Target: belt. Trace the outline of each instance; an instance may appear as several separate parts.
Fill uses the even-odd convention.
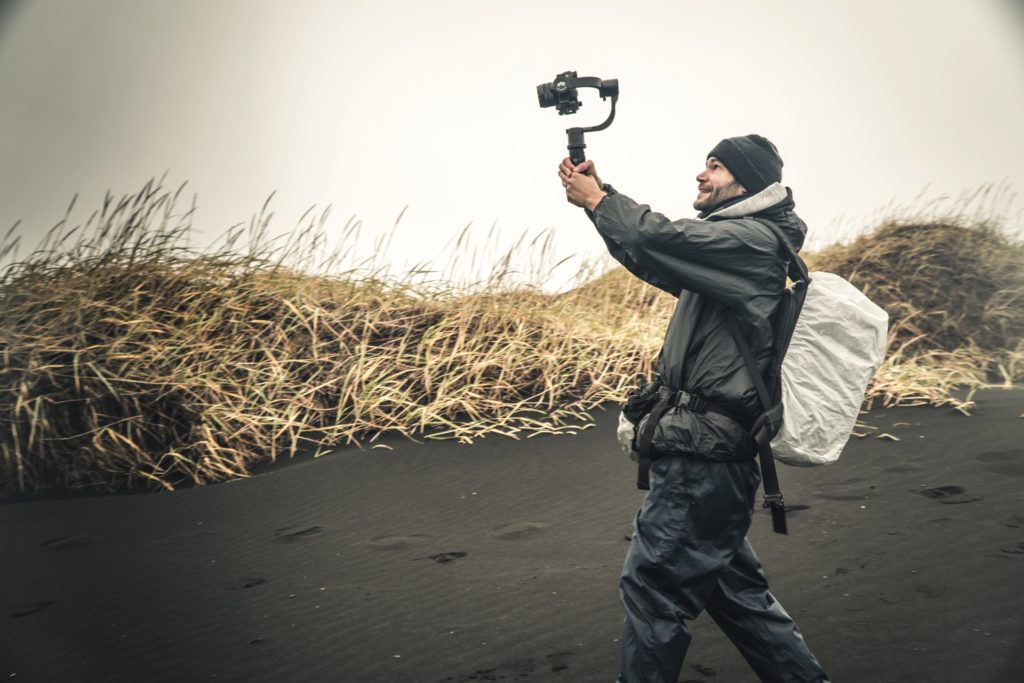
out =
[[[752,428],[753,420],[745,418],[725,409],[700,395],[691,393],[684,390],[673,391],[673,396],[670,400],[674,406],[685,407],[693,413],[703,413],[708,412],[718,414],[728,418],[736,422],[748,432]]]
[[[642,490],[649,490],[649,470],[652,457],[651,443],[656,426],[664,414],[673,407],[684,407],[695,413],[711,412],[729,418],[741,426],[744,430],[749,432],[752,422],[724,409],[702,396],[683,390],[673,390],[663,385],[659,388],[657,401],[651,410],[643,429],[637,435],[638,470],[637,487]]]

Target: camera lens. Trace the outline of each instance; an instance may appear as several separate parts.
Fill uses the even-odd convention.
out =
[[[556,105],[558,101],[557,95],[554,91],[553,87],[551,83],[545,83],[537,86],[537,91],[539,103],[541,108],[550,107]]]

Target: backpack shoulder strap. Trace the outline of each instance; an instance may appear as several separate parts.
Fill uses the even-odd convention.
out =
[[[767,387],[734,311],[728,310],[727,317],[732,333],[756,389],[764,411],[750,430],[758,449],[764,496],[763,507],[770,508],[773,528],[776,533],[787,534],[788,530],[785,514],[784,500],[781,491],[770,441],[782,420],[782,403],[773,404]],[[770,229],[777,238],[788,259],[788,275],[794,283],[794,289],[800,293],[796,300],[787,307],[787,319],[781,322],[787,329],[781,330],[783,337],[781,347],[773,350],[773,367],[778,368],[787,349],[796,318],[802,305],[806,286],[810,279],[806,266],[780,228],[770,221],[755,219]]]
[[[788,259],[787,275],[793,283],[792,287],[785,293],[773,326],[775,354],[770,372],[778,375],[781,371],[781,366],[786,354],[806,297],[808,287],[811,281],[806,264],[793,247],[788,238],[776,224],[768,220],[755,218],[760,223],[771,230],[778,240]]]
[[[806,283],[811,282],[806,264],[796,251],[789,239],[776,224],[766,219],[758,218],[752,218],[770,229],[779,241],[782,249],[786,254],[788,259],[788,268],[787,275],[794,283],[802,281]]]
[[[745,363],[757,389],[764,411],[755,423],[751,431],[758,449],[764,494],[763,506],[771,509],[773,529],[776,533],[787,534],[784,503],[780,488],[771,445],[772,436],[768,424],[781,418],[781,404],[772,406],[765,383],[758,369],[752,353],[734,312],[729,310],[727,316],[734,338],[744,358]]]
[[[766,384],[758,368],[747,340],[740,326],[734,311],[728,310],[727,318],[735,341],[740,350],[753,381],[764,411],[769,411],[773,406]]]

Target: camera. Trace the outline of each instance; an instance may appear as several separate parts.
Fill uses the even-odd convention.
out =
[[[578,89],[570,86],[570,78],[574,83],[577,79],[577,73],[573,71],[568,71],[556,76],[553,82],[537,85],[538,100],[542,108],[556,106],[559,115],[575,114],[582,105],[578,98]]]
[[[617,79],[602,80],[594,77],[578,77],[576,71],[567,71],[557,75],[551,83],[543,83],[537,86],[537,96],[541,108],[555,107],[560,115],[575,114],[582,105],[578,97],[578,87],[589,87],[597,89],[602,99],[611,98],[611,111],[607,119],[601,125],[585,128],[575,127],[567,129],[570,157],[576,165],[585,160],[584,147],[584,133],[602,130],[608,127],[614,118],[619,88]]]

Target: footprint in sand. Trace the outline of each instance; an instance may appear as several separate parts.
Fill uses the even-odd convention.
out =
[[[918,492],[925,497],[936,500],[944,504],[962,504],[976,502],[982,499],[969,497],[963,487],[952,485],[922,489]]]
[[[409,535],[396,535],[376,537],[367,542],[369,547],[379,550],[390,551],[403,549],[421,542],[431,536],[425,534],[413,534]]]
[[[1019,543],[1006,545],[1000,548],[1000,552],[1009,555],[1024,555],[1024,542]]]
[[[59,551],[92,545],[98,542],[102,538],[99,535],[87,534],[64,536],[48,540],[41,544],[41,549],[52,551]]]
[[[569,668],[569,664],[573,655],[571,652],[558,652],[546,656],[550,664],[550,669],[552,673],[560,674]]]
[[[264,584],[267,580],[261,577],[244,578],[239,584],[234,584],[226,587],[229,590],[240,590],[247,589]]]
[[[318,534],[323,531],[323,527],[317,525],[308,527],[286,527],[275,531],[275,541],[288,543],[296,541],[306,537]]]
[[[42,601],[40,602],[23,604],[13,607],[9,617],[13,618],[25,617],[55,604],[53,601]]]
[[[518,540],[534,536],[542,532],[549,525],[541,522],[519,522],[502,525],[494,528],[494,536],[499,539],[506,540]]]
[[[452,551],[448,552],[437,553],[424,557],[414,558],[414,561],[419,560],[431,560],[439,564],[447,564],[467,556],[467,552],[457,551]]]
[[[1024,449],[1011,449],[1003,451],[988,451],[976,455],[975,459],[981,463],[984,469],[1006,476],[1024,476]]]

